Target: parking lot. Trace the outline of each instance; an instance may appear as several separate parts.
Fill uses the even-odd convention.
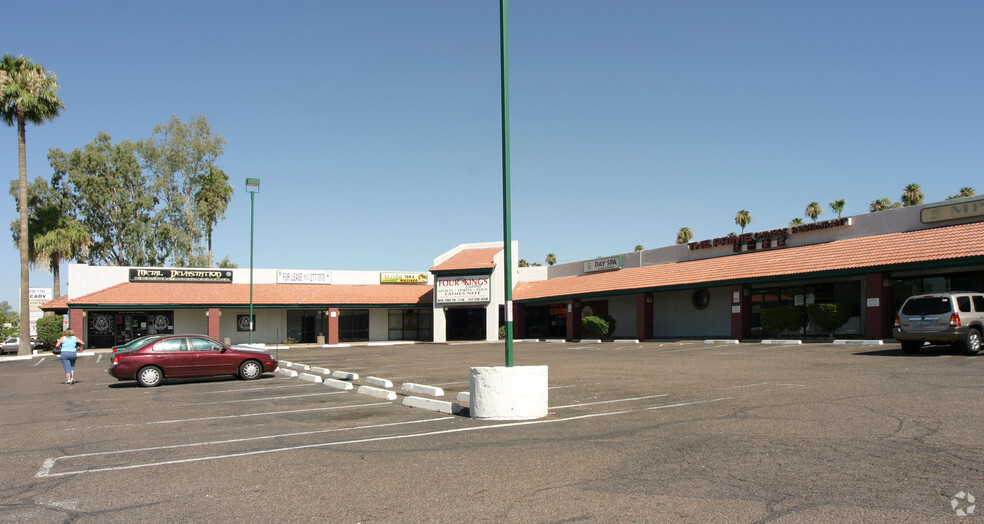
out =
[[[871,521],[952,522],[971,496],[984,496],[982,413],[984,409],[984,356],[969,357],[956,350],[928,348],[916,356],[904,355],[897,344],[869,346],[822,344],[713,344],[694,340],[636,343],[516,343],[515,364],[549,366],[549,417],[523,422],[484,421],[401,405],[402,382],[441,386],[448,401],[469,388],[469,367],[504,364],[502,344],[370,346],[270,349],[279,359],[350,372],[392,380],[399,400],[389,401],[273,373],[251,382],[225,378],[175,380],[153,389],[109,377],[109,353],[80,356],[75,385],[65,385],[60,363],[49,356],[0,362],[3,456],[0,521],[91,522],[143,520],[398,522],[505,521],[514,522],[607,521],[742,522]]]

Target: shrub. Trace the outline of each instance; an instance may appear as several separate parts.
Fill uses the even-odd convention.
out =
[[[37,336],[38,340],[47,347],[53,347],[62,334],[63,330],[63,317],[60,315],[41,317],[36,322]]]
[[[608,329],[601,336],[606,339],[613,339],[616,329],[616,322],[615,318],[606,314],[598,316],[608,324]]]
[[[582,328],[589,334],[601,338],[609,332],[609,323],[601,317],[597,316],[587,316],[582,319]]]
[[[760,323],[764,333],[777,336],[786,331],[799,332],[808,324],[809,319],[807,309],[802,306],[785,305],[772,307],[763,308],[760,315]]]
[[[815,324],[825,331],[833,338],[835,330],[845,324],[850,318],[850,309],[846,304],[838,303],[816,303],[808,306],[810,320]]]

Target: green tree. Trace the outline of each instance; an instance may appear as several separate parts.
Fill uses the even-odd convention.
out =
[[[186,124],[173,114],[168,124],[158,124],[154,129],[152,138],[140,141],[137,146],[145,168],[153,174],[155,192],[158,196],[160,207],[157,217],[157,226],[163,236],[158,237],[157,249],[179,266],[190,265],[198,260],[206,260],[201,254],[205,249],[200,245],[205,236],[205,232],[195,196],[204,179],[212,175],[215,162],[222,153],[225,139],[213,133],[204,115],[197,115]]]
[[[887,197],[879,200],[875,200],[870,203],[869,208],[869,212],[874,212],[881,211],[889,209],[893,209],[902,207],[902,204],[898,202],[893,202]]]
[[[947,197],[947,199],[954,199],[970,197],[976,195],[975,189],[971,187],[964,187],[960,189],[958,194]]]
[[[53,347],[62,334],[63,322],[63,318],[60,314],[53,316],[46,316],[39,319],[36,323],[38,341],[48,347]]]
[[[637,252],[644,250],[644,246],[640,244],[639,244],[635,246],[634,251]]]
[[[846,206],[846,199],[838,199],[833,202],[829,203],[830,208],[837,213],[838,218],[840,218]]]
[[[735,219],[735,223],[740,226],[742,233],[743,233],[746,226],[752,222],[752,217],[748,211],[743,209],[736,214]]]
[[[815,303],[808,306],[809,319],[815,324],[825,331],[833,338],[835,330],[845,324],[850,318],[851,313],[850,309],[846,304],[836,303]]]
[[[196,210],[200,221],[205,231],[208,257],[207,267],[212,267],[212,235],[215,224],[222,218],[234,191],[233,186],[228,182],[229,178],[222,170],[211,165],[208,174],[202,178],[201,184],[195,196],[197,203]]]
[[[554,253],[549,253],[546,257],[544,262],[550,266],[556,264],[557,260],[557,259]]]
[[[801,218],[797,217],[793,219],[792,219],[789,224],[791,226],[796,226],[801,225],[803,224],[803,220]]]
[[[518,262],[518,267],[522,268],[529,267],[531,267],[530,266],[529,262],[525,259],[520,259]]]
[[[816,222],[817,218],[822,214],[823,210],[821,206],[817,201],[809,203],[805,210],[805,215],[810,218],[814,222]]]
[[[71,209],[91,235],[92,242],[86,260],[91,263],[102,265],[163,265],[167,259],[156,250],[157,238],[168,232],[169,228],[153,227],[160,224],[155,210],[156,199],[149,181],[141,171],[135,144],[128,141],[112,144],[110,135],[100,131],[94,141],[67,154],[56,148],[49,152],[48,159],[53,170],[52,185],[68,194],[72,202]]]
[[[54,297],[60,296],[60,265],[63,260],[73,260],[80,254],[84,254],[91,242],[90,233],[74,216],[68,207],[70,201],[51,187],[43,177],[38,177],[28,188],[29,228],[29,258],[33,266],[52,271]],[[19,242],[20,229],[18,222],[12,222],[11,229],[15,242]],[[16,183],[12,180],[10,192],[16,199],[18,190]]]
[[[688,244],[693,237],[693,232],[687,227],[682,227],[678,232],[676,240],[676,244]]]
[[[912,206],[922,204],[924,195],[919,184],[912,183],[905,186],[901,199],[903,206]]]
[[[6,301],[2,301],[0,304],[0,337],[3,341],[10,337],[18,335],[19,330],[19,316],[18,312],[13,310],[11,305]]]
[[[29,272],[30,262],[29,253],[26,150],[26,128],[28,123],[39,125],[56,118],[65,106],[57,94],[59,86],[55,74],[23,57],[15,57],[7,53],[0,61],[0,116],[6,124],[17,128],[18,150],[18,184],[19,230],[18,243],[20,254],[20,345],[18,354],[27,355],[31,354],[29,304]]]

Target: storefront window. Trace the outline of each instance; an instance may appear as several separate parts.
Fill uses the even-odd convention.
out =
[[[432,318],[432,309],[390,309],[388,317],[388,340],[395,340],[422,341],[428,341],[432,340],[431,332]]]
[[[369,340],[369,309],[345,309],[339,311],[339,340],[342,342],[357,342]]]

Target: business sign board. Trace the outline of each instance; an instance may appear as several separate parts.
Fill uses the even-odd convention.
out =
[[[984,196],[970,200],[961,200],[956,202],[924,207],[920,213],[920,218],[922,223],[932,223],[984,216]]]
[[[428,275],[425,273],[408,273],[386,272],[380,272],[380,284],[426,284],[428,281]]]
[[[194,283],[233,283],[233,272],[228,269],[178,269],[156,268],[129,268],[129,282],[171,282]]]
[[[276,277],[277,284],[331,284],[331,273],[328,271],[314,270],[277,270]]]
[[[437,277],[435,284],[435,301],[437,305],[448,304],[487,303],[491,301],[491,290],[490,275],[477,275],[475,276],[451,276]]]
[[[617,270],[622,268],[622,263],[623,261],[621,256],[612,256],[614,257],[600,258],[584,262],[583,269],[584,273],[590,273],[604,271]]]
[[[31,287],[29,290],[29,320],[30,332],[32,336],[36,335],[36,321],[43,317],[43,313],[40,308],[45,303],[54,299],[52,288],[39,288]]]

